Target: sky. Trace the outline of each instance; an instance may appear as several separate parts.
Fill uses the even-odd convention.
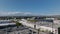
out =
[[[0,0],[0,15],[6,15],[15,14],[18,13],[16,14],[21,13],[28,14],[41,15],[60,15],[60,0]]]

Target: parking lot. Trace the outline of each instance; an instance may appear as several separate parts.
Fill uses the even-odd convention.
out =
[[[31,33],[35,34],[39,34],[38,33],[38,31],[32,28],[31,28],[24,26],[25,27],[20,26],[19,28],[15,27],[11,27],[2,29],[0,29],[0,34],[33,34]],[[47,34],[49,33],[43,32],[39,32],[41,34]]]

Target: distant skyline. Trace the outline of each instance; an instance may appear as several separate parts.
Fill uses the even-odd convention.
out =
[[[9,15],[21,13],[24,14],[22,13],[26,14],[37,15],[60,15],[60,0],[0,0],[0,16],[4,15],[3,16],[5,15]]]

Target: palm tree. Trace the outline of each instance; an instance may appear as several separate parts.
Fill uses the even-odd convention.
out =
[[[8,30],[7,32],[8,29],[8,26],[6,26],[6,34],[8,34]],[[8,16],[7,18],[4,20],[8,20]]]

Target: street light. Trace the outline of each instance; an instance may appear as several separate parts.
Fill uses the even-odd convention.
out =
[[[40,27],[38,30],[38,34],[39,34],[40,30]]]
[[[51,34],[53,34],[53,23],[54,23],[52,19],[52,30]]]

